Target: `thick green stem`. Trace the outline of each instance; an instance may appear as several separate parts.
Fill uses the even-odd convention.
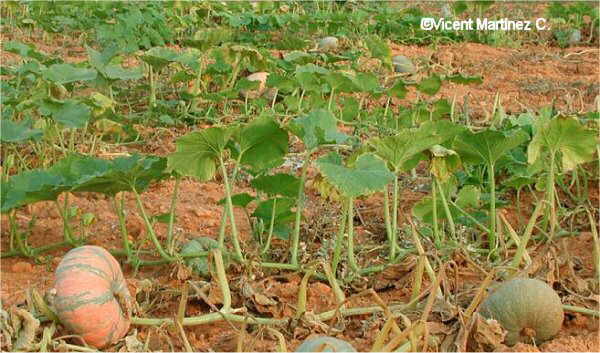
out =
[[[343,204],[342,209],[342,214],[340,219],[340,223],[338,227],[338,231],[335,239],[333,256],[332,261],[332,272],[335,273],[340,260],[342,249],[342,243],[346,226],[347,214],[347,206]]]
[[[225,186],[226,196],[227,210],[230,221],[232,234],[232,240],[236,257],[243,261],[244,258],[242,252],[239,241],[238,233],[233,210],[233,205],[231,197],[231,188],[227,174],[225,164],[221,156],[219,156],[219,160],[224,181]]]
[[[55,200],[55,204],[58,210],[60,216],[63,222],[63,236],[65,241],[71,244],[74,244],[74,239],[71,228],[68,221],[68,217],[66,213],[68,202],[68,193],[66,193],[65,196],[65,203],[64,209],[61,207],[57,200]]]
[[[435,185],[436,181],[435,174],[434,176],[432,172],[432,190],[433,212],[433,230],[435,246],[439,249],[441,245],[441,241],[439,233],[438,221],[437,208],[437,194]]]
[[[167,236],[167,245],[168,253],[172,255],[174,251],[174,241],[173,234],[175,214],[175,210],[177,201],[179,186],[180,186],[181,176],[177,175],[175,183],[169,212],[169,216]]]
[[[310,163],[310,157],[312,153],[312,150],[306,152],[304,156],[305,157],[302,168],[299,189],[298,188],[297,205],[295,219],[294,233],[292,235],[291,254],[291,258],[290,263],[294,265],[298,265],[298,254],[299,240],[301,220],[302,214],[304,207],[305,198],[304,191],[306,179],[307,170]]]
[[[261,252],[263,255],[267,253],[270,247],[274,228],[275,219],[276,211],[277,200],[278,199],[274,198],[272,212],[269,227],[268,235],[263,249]]]
[[[152,225],[146,213],[144,205],[138,192],[137,192],[134,187],[133,192],[135,196],[138,209],[145,223],[146,228],[152,242],[156,248],[162,258],[168,261],[174,261],[175,259],[168,254],[163,248],[160,242],[157,237]]]
[[[550,240],[554,239],[556,226],[558,222],[557,220],[555,200],[555,187],[554,183],[555,175],[555,153],[551,153],[550,160],[550,167],[548,172],[547,189],[547,199],[550,205]]]
[[[490,192],[490,220],[489,244],[489,254],[494,255],[497,247],[496,230],[496,217],[495,181],[495,174],[494,165],[493,163],[489,165],[488,173]]]
[[[151,65],[149,67],[150,91],[150,94],[149,99],[150,107],[152,108],[156,106],[156,84],[153,69]]]
[[[131,247],[128,237],[128,232],[126,227],[126,223],[124,213],[124,197],[121,197],[120,205],[117,201],[116,196],[112,198],[115,209],[116,214],[117,213],[119,221],[119,225],[120,227],[123,246],[126,255],[127,261],[130,261],[132,256]]]
[[[456,229],[454,221],[444,192],[439,181],[436,179],[434,179],[434,183],[437,187],[442,203],[447,220],[450,228],[450,232],[452,236],[453,239],[456,240]]]
[[[390,259],[394,260],[396,253],[396,247],[398,228],[398,211],[399,195],[398,197],[399,190],[397,172],[393,183],[393,193],[392,216],[392,234],[390,246]]]
[[[354,238],[353,229],[354,231],[353,222],[354,215],[353,204],[354,201],[352,197],[349,197],[347,202],[348,202],[347,210],[348,218],[347,216],[348,227],[348,231],[347,233],[348,237],[347,250],[348,262],[351,268],[355,273],[359,273],[359,268],[355,258],[354,249]]]
[[[227,221],[228,215],[227,217],[228,212],[226,208],[221,217],[218,239],[219,244],[219,248],[224,249],[224,245],[225,233]],[[231,179],[234,180],[237,178],[237,174],[239,169],[240,162],[242,155],[243,154],[240,154],[237,159],[236,164],[232,173]],[[226,207],[228,207],[227,204]]]
[[[517,252],[515,254],[511,262],[510,267],[517,269],[519,266],[525,253],[528,243],[533,231],[536,222],[539,215],[544,207],[544,203],[539,203],[536,207],[527,225],[523,235],[520,240],[520,244],[518,244]]]
[[[231,311],[231,295],[230,290],[227,279],[222,254],[220,249],[216,249],[211,252],[213,252],[216,269],[217,278],[221,291],[223,299],[223,305],[221,311],[227,313]]]
[[[583,314],[596,317],[600,317],[600,311],[581,307],[564,304],[562,306],[563,310],[571,312],[574,312]]]
[[[384,221],[386,229],[387,236],[389,244],[393,243],[392,242],[392,234],[391,219],[389,208],[389,201],[388,186],[386,185],[383,193],[384,209]],[[389,259],[392,260],[391,251],[390,254]]]

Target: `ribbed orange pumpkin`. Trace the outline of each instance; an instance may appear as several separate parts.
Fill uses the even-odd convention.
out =
[[[100,348],[115,343],[127,333],[130,324],[129,317],[131,312],[132,300],[118,262],[109,252],[99,246],[82,246],[71,250],[65,255],[55,272],[55,286],[56,294],[54,302],[56,312],[62,324],[74,333],[83,337],[87,344]]]

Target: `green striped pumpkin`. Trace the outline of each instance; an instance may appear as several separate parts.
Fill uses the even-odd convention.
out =
[[[54,303],[57,315],[64,326],[84,339],[86,343],[97,348],[102,348],[115,343],[125,335],[129,329],[132,300],[119,264],[111,254],[100,246],[82,246],[70,250],[64,257],[56,269],[54,286],[56,293]]]

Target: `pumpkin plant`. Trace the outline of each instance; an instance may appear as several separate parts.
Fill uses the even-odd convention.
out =
[[[417,164],[420,159],[424,157],[423,152],[435,145],[437,145],[453,137],[460,132],[462,128],[448,121],[441,120],[433,122],[427,122],[416,129],[404,129],[395,135],[381,138],[373,138],[368,142],[378,156],[386,161],[391,171],[395,174],[412,169]],[[390,218],[389,197],[387,191],[384,194],[384,215],[390,250],[389,256],[392,261],[396,256],[398,226],[397,222],[398,216],[399,192],[398,178],[395,178],[392,186],[392,213]]]
[[[118,53],[118,49],[114,46],[109,46],[100,52],[90,47],[86,46],[86,48],[89,58],[90,65],[97,70],[99,74],[97,79],[101,87],[102,86],[107,87],[109,97],[112,101],[114,98],[112,86],[117,80],[137,80],[143,78],[143,72],[141,67],[125,68],[118,64],[112,63],[113,60]]]
[[[334,273],[340,260],[342,245],[343,229],[347,228],[347,259],[351,270],[356,274],[360,272],[358,265],[355,258],[354,247],[354,201],[356,197],[362,196],[379,191],[388,185],[396,176],[387,169],[385,162],[374,154],[368,153],[359,156],[354,162],[344,165],[340,154],[333,152],[325,156],[318,159],[317,162],[319,169],[329,183],[337,188],[343,197],[345,205],[343,211],[339,228],[335,241],[334,251],[331,268]]]
[[[301,218],[304,207],[304,191],[306,180],[307,171],[310,164],[312,155],[319,149],[328,145],[338,146],[346,142],[350,137],[338,131],[336,121],[332,114],[324,109],[315,110],[304,116],[299,117],[293,120],[288,124],[288,128],[291,132],[302,140],[305,149],[301,156],[303,162],[302,163],[300,181],[298,191],[295,221],[290,247],[290,251],[291,255],[290,264],[294,266],[298,266],[298,252]]]
[[[80,237],[75,237],[70,221],[69,192],[98,192],[110,196],[115,204],[120,223],[123,239],[123,247],[128,260],[135,260],[126,232],[122,197],[120,206],[115,199],[116,195],[122,191],[133,192],[136,197],[140,212],[143,216],[154,244],[162,257],[168,257],[154,233],[140,198],[139,193],[147,189],[151,182],[165,178],[168,174],[164,172],[166,165],[166,160],[158,157],[146,157],[139,155],[133,155],[129,157],[121,157],[110,161],[92,157],[87,157],[73,154],[55,164],[51,168],[44,170],[35,170],[19,174],[2,181],[2,187],[1,212],[14,214],[14,210],[19,207],[41,201],[54,201],[63,222],[64,241],[60,243],[49,245],[36,249],[29,249],[24,241],[16,230],[16,224],[12,223],[11,229],[15,230],[17,238],[17,246],[21,255],[32,256],[42,251],[65,245],[78,246],[86,240]],[[62,205],[57,201],[59,195],[64,193],[64,201]],[[9,253],[15,255],[13,248]]]
[[[573,170],[578,165],[592,160],[598,143],[597,133],[585,127],[575,118],[560,116],[553,117],[549,113],[539,115],[534,124],[535,132],[527,151],[529,164],[535,164],[539,159],[547,162],[546,200],[549,204],[550,238],[554,237],[558,223],[555,194],[555,178],[561,171],[566,172]]]
[[[511,150],[528,140],[528,135],[520,129],[511,133],[503,132],[491,129],[487,129],[483,131],[475,133],[467,131],[460,135],[454,142],[454,150],[458,152],[463,162],[473,164],[483,164],[487,167],[488,185],[490,196],[489,228],[488,241],[489,254],[495,256],[497,247],[496,232],[496,190],[495,167],[498,160]]]
[[[176,140],[176,151],[168,157],[169,168],[185,176],[191,176],[201,180],[210,180],[214,175],[218,166],[224,179],[226,199],[226,215],[223,216],[219,235],[219,246],[224,246],[225,223],[229,217],[232,234],[232,241],[236,258],[240,261],[244,259],[240,245],[237,228],[233,212],[232,185],[226,167],[226,151],[230,151],[232,156],[235,161],[233,174],[236,175],[238,169],[242,164],[258,170],[268,169],[281,163],[287,150],[287,134],[271,117],[265,116],[243,126],[214,127],[190,133]]]

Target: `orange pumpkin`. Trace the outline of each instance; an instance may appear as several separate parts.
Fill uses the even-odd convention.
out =
[[[55,273],[55,285],[56,295],[54,299],[54,303],[57,314],[63,325],[73,332],[81,336],[87,344],[100,348],[115,343],[125,335],[129,329],[132,304],[132,300],[119,264],[109,252],[99,246],[82,246],[71,250],[66,254],[58,266]]]

